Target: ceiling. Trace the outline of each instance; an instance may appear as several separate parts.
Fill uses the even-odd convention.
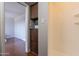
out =
[[[15,18],[15,17],[20,15],[25,14],[25,10],[24,6],[19,4],[20,3],[14,2],[5,2],[5,19],[8,18]]]

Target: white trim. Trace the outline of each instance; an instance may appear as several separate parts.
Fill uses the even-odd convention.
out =
[[[26,42],[26,45],[28,45],[26,48],[26,52],[29,52],[29,19],[31,18],[29,16],[30,13],[29,13],[29,5],[26,7],[26,13],[25,13],[26,16],[25,18],[26,20],[25,20],[26,28],[25,28],[25,31],[27,31],[28,32],[27,34],[28,36],[26,36],[26,40],[27,40]],[[28,20],[27,20],[28,19]],[[28,40],[27,39],[28,39]],[[28,47],[28,48],[27,47]]]
[[[5,52],[5,37],[4,39],[5,35],[4,37],[5,33],[5,26],[4,13],[4,3],[2,2],[0,2],[0,9],[1,7],[0,12],[0,33],[1,37],[0,35],[1,43],[0,41],[1,47],[0,46],[1,51],[0,53],[2,53],[2,55],[6,55],[4,54]]]

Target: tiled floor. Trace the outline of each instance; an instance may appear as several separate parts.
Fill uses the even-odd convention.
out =
[[[22,40],[15,38],[10,38],[6,40],[8,41],[4,44],[6,45],[5,48],[5,52],[8,54],[5,56],[25,56],[26,55],[25,52],[25,42]]]

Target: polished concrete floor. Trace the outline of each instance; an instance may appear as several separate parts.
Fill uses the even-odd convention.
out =
[[[25,42],[23,40],[16,38],[8,38],[6,43],[5,44],[5,48],[6,56],[25,56],[26,55],[25,50]]]

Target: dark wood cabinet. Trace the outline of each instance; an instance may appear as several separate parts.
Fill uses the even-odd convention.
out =
[[[31,19],[35,19],[38,18],[38,3],[37,3],[32,6],[31,7]]]
[[[30,29],[30,50],[37,55],[38,55],[38,29]]]
[[[31,25],[30,30],[30,52],[27,54],[32,54],[32,56],[37,56],[38,54],[38,28],[36,28],[34,27],[38,25],[38,3],[36,3],[31,6],[30,7],[30,22],[31,20],[30,25]]]

